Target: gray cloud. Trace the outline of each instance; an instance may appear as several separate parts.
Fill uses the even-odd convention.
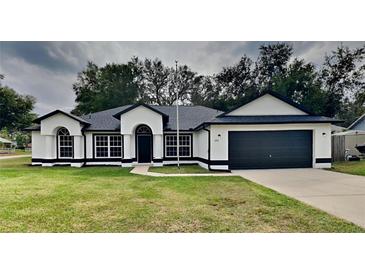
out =
[[[113,62],[119,63],[129,61],[132,56],[137,56],[141,58],[160,58],[166,65],[173,66],[176,59],[181,64],[187,64],[195,71],[202,74],[213,74],[218,72],[225,66],[233,65],[245,54],[256,60],[260,44],[271,42],[0,42],[0,72],[6,76],[2,83],[11,87],[23,94],[30,94],[37,98],[36,113],[43,114],[58,108],[70,111],[74,106],[74,94],[72,90],[72,85],[76,79],[77,73],[83,69],[88,61],[92,61],[101,66]],[[325,53],[331,53],[341,42],[291,42],[294,48],[294,55],[312,62],[318,66],[322,64]],[[344,44],[353,47],[361,46],[365,42],[344,42]]]

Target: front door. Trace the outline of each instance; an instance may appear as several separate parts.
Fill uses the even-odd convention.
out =
[[[137,136],[138,154],[138,159],[137,159],[139,163],[150,163],[152,158],[151,155],[151,135],[139,135],[141,136]]]

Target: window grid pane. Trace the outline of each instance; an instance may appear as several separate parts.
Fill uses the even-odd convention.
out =
[[[166,135],[165,138],[165,156],[168,157],[177,157],[177,136],[175,135]],[[179,156],[182,157],[190,157],[191,155],[191,136],[189,135],[180,135],[179,138]]]
[[[73,156],[73,137],[69,135],[59,135],[59,158],[72,158]]]
[[[95,157],[98,158],[122,157],[122,138],[121,136],[113,135],[99,135],[95,136]]]

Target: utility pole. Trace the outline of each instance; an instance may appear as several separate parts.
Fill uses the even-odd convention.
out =
[[[178,65],[178,61],[175,61],[175,80],[176,98],[176,114],[177,138],[177,165],[179,170],[180,168],[180,159],[179,155],[180,153],[179,149],[180,145],[179,138],[179,102],[178,104],[179,98],[179,90],[177,86],[177,78],[178,74],[177,73]]]

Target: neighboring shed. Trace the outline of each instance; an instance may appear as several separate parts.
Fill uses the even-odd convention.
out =
[[[355,121],[344,131],[339,127],[331,124],[332,136],[332,140],[334,144],[341,144],[341,149],[348,150],[349,155],[355,155],[357,156],[361,154],[356,148],[357,145],[365,144],[365,113]],[[338,139],[343,139],[343,142],[338,142],[337,138]],[[345,147],[342,147],[343,143]],[[334,147],[334,152],[336,149]]]
[[[4,138],[0,137],[0,153],[8,152],[14,148],[14,143],[11,141]]]

